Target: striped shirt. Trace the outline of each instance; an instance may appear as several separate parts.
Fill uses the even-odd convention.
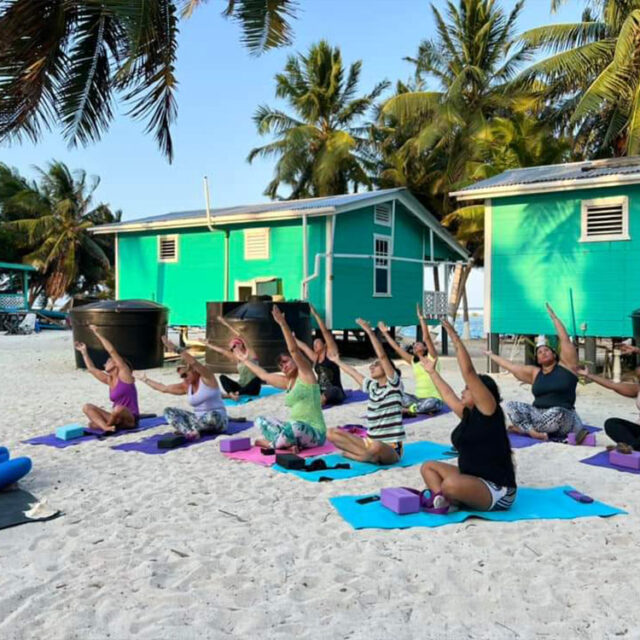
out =
[[[406,439],[406,435],[402,420],[402,407],[401,384],[400,378],[396,372],[388,381],[383,385],[368,376],[363,381],[362,390],[368,393],[369,397],[367,409],[367,430],[369,438],[387,442],[398,442]]]

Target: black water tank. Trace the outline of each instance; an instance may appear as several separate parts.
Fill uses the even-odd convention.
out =
[[[246,302],[207,302],[207,326],[206,331],[207,339],[221,347],[228,348],[229,342],[235,335],[216,319],[222,315],[228,323],[239,330],[249,341],[256,352],[261,366],[269,371],[277,371],[276,360],[277,355],[287,350],[282,331],[272,318],[271,312],[274,303],[254,298]],[[277,306],[281,309],[291,329],[300,340],[310,343],[311,337],[311,321],[308,302],[277,302]],[[206,350],[206,362],[210,369],[217,373],[231,373],[236,371],[235,364],[211,349]]]
[[[96,366],[102,369],[108,357],[97,338],[89,328],[90,323],[96,325],[104,337],[112,343],[120,355],[128,360],[135,369],[144,369],[162,366],[164,353],[161,337],[166,334],[168,319],[168,308],[154,302],[145,300],[106,300],[73,308],[70,312],[74,341],[83,342],[87,345],[89,354]],[[85,368],[82,355],[75,350],[76,367]]]

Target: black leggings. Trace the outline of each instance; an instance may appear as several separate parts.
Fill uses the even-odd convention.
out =
[[[617,443],[626,443],[636,450],[640,450],[640,424],[635,423],[621,418],[611,418],[606,420],[604,426],[606,434]]]
[[[223,374],[224,375],[220,375],[220,381],[224,390],[228,393],[238,393],[241,395],[256,396],[260,395],[261,386],[262,382],[259,378],[255,377],[245,386],[241,386],[238,382]]]

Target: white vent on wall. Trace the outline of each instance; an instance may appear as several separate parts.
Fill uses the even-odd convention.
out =
[[[392,207],[391,203],[384,203],[380,204],[376,204],[374,207],[374,220],[375,224],[386,226],[391,226],[392,220]]]
[[[158,236],[158,262],[177,262],[178,258],[178,235],[171,235],[169,236]]]
[[[628,197],[605,198],[582,201],[581,242],[624,240],[630,240],[628,222]]]
[[[269,228],[259,228],[255,229],[245,229],[244,234],[244,254],[245,260],[264,260],[269,259],[270,255],[269,236]]]

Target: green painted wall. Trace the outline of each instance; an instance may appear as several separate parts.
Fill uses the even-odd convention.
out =
[[[637,275],[637,268],[640,263],[640,185],[604,189],[593,189],[495,199],[492,202],[491,331],[501,333],[552,333],[552,326],[544,309],[544,301],[549,301],[571,332],[571,315],[569,289],[573,289],[576,320],[579,334],[581,322],[588,323],[586,335],[607,337],[631,335],[630,312],[640,307],[640,279]],[[581,230],[581,200],[623,195],[629,196],[629,223],[631,240],[608,242],[579,242]]]

